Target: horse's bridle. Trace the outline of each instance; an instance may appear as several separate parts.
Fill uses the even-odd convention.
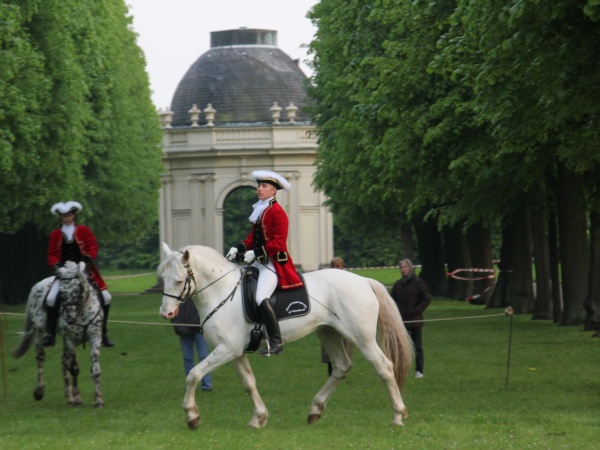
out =
[[[184,287],[181,293],[177,296],[169,294],[163,291],[163,295],[168,297],[177,299],[181,302],[184,302],[198,293],[199,291],[196,292],[192,290],[192,280],[194,284],[194,289],[198,286],[193,273],[189,264],[189,263],[184,266],[187,270],[187,276],[185,282]]]
[[[203,288],[196,291],[192,291],[192,281],[195,289],[198,286],[192,270],[189,263],[184,266],[187,270],[187,275],[182,292],[177,296],[169,294],[163,291],[163,295],[177,300],[182,303],[187,301],[196,295],[219,281],[238,268],[237,266],[220,277],[213,281]],[[241,282],[241,278],[239,279],[231,293],[217,306],[207,316],[200,325],[200,332],[203,333],[203,327],[207,320],[208,320],[229,300],[233,299],[233,297],[237,288]],[[243,271],[242,276],[243,278]]]
[[[60,308],[73,305],[79,310],[82,305],[84,300],[84,296],[83,281],[81,282],[82,288],[77,298],[74,302],[70,302],[66,299],[63,298],[60,304]],[[102,308],[98,308],[98,310],[94,316],[85,324],[79,324],[77,323],[69,324],[69,326],[76,326],[84,329],[84,333],[88,326],[93,323],[96,318],[102,310]],[[80,275],[76,275],[72,277],[59,277],[59,282],[77,279],[81,279]],[[88,288],[89,293],[95,288],[91,284]]]

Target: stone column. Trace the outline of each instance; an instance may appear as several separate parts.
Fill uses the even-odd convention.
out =
[[[204,215],[202,213],[205,208],[205,204],[203,201],[203,195],[204,181],[206,181],[206,175],[195,174],[193,172],[189,177],[189,181],[191,209],[190,213],[192,230],[190,230],[190,236],[191,240],[190,244],[196,245],[204,243],[206,239],[205,232],[207,225]]]
[[[161,179],[162,187],[160,191],[160,211],[159,222],[160,234],[160,242],[166,242],[169,246],[173,246],[172,225],[172,204],[171,200],[172,190],[172,177],[168,174],[162,174]]]
[[[286,172],[282,175],[289,180],[292,189],[288,192],[289,214],[288,249],[293,258],[298,258],[301,244],[300,233],[300,189],[298,180],[300,177],[300,172]]]

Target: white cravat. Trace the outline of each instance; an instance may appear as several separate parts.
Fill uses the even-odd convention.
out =
[[[74,234],[75,230],[75,226],[76,225],[73,224],[69,225],[62,225],[61,230],[63,234],[64,234],[68,241],[72,241],[73,239]]]
[[[254,207],[253,211],[249,218],[249,221],[253,223],[257,223],[265,209],[270,205],[270,202],[273,197],[269,198],[271,199],[264,200],[260,200],[252,206]]]

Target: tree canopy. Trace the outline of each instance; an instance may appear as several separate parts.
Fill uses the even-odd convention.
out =
[[[4,193],[0,208],[0,231],[2,246],[15,244],[15,240],[33,241],[36,235],[45,235],[57,224],[49,211],[54,202],[76,200],[85,205],[81,217],[94,231],[100,241],[126,242],[144,234],[156,222],[161,161],[161,132],[159,123],[151,98],[143,53],[137,45],[124,0],[93,1],[89,0],[8,0],[0,4],[0,105],[0,190]],[[47,243],[38,238],[35,261],[43,255]],[[3,279],[1,292],[12,297],[8,279]]]
[[[580,322],[583,316],[583,296],[573,285],[587,285],[573,275],[578,271],[588,276],[584,216],[597,207],[592,194],[595,190],[600,154],[597,150],[600,127],[598,121],[600,63],[596,55],[600,37],[598,6],[594,1],[563,0],[550,4],[532,0],[516,0],[508,3],[456,1],[321,0],[308,15],[319,29],[310,47],[315,71],[309,93],[314,101],[314,114],[320,140],[316,185],[326,193],[338,222],[351,223],[362,215],[387,227],[410,221],[415,225],[430,221],[440,229],[500,226],[505,231],[503,245],[512,245],[512,265],[523,267],[522,261],[531,259],[530,241],[517,239],[525,232],[531,214],[539,212],[550,222],[557,213],[561,242],[566,323]],[[512,280],[505,301],[514,302],[518,283]],[[569,218],[564,215],[569,205],[575,206],[576,198],[581,200]],[[516,260],[513,252],[523,248]],[[531,307],[523,298],[525,311]],[[425,246],[424,235],[418,244]]]

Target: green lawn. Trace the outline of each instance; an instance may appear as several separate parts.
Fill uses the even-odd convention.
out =
[[[110,330],[117,347],[102,351],[102,384],[106,407],[102,410],[93,409],[87,348],[79,351],[82,373],[80,383],[85,404],[76,410],[63,402],[59,348],[48,351],[46,398],[37,403],[33,398],[36,374],[33,352],[16,361],[7,353],[16,345],[23,318],[12,314],[2,316],[5,392],[0,403],[0,449],[67,448],[111,449],[116,448],[290,449],[407,448],[448,449],[598,448],[598,412],[600,341],[574,327],[561,327],[524,316],[514,317],[508,389],[506,383],[510,320],[499,310],[488,310],[462,302],[435,299],[426,314],[424,341],[426,355],[425,378],[417,380],[410,376],[403,394],[410,413],[403,429],[390,426],[392,413],[386,390],[371,367],[354,351],[354,368],[334,393],[320,421],[307,427],[306,418],[311,399],[326,379],[326,366],[320,363],[319,343],[314,335],[287,345],[284,355],[270,359],[249,355],[261,394],[271,414],[267,426],[259,431],[245,428],[253,410],[233,367],[228,365],[214,372],[214,391],[197,393],[202,423],[197,431],[188,431],[181,405],[185,385],[179,343],[169,324],[158,316],[161,295],[125,295],[118,292],[140,292],[156,283],[153,274],[132,291],[123,290],[112,280],[108,281],[114,294]],[[21,314],[25,307],[0,306],[0,310]]]

